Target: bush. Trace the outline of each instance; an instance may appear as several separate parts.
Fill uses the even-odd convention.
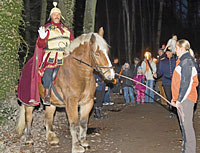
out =
[[[10,93],[13,93],[16,89],[20,72],[19,67],[19,57],[18,53],[23,39],[19,33],[19,28],[23,23],[22,17],[21,16],[23,8],[23,0],[1,0],[0,3],[0,55],[0,102],[2,103]]]

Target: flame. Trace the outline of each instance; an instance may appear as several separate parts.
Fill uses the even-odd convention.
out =
[[[147,53],[146,51],[144,55],[147,60],[149,60],[151,56],[151,53],[147,51]]]

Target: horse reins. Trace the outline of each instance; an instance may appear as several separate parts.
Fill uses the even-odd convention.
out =
[[[95,67],[87,63],[82,60],[77,58],[70,55],[69,55],[71,58],[81,63],[82,64],[84,64],[92,68],[93,69],[95,69]]]
[[[91,56],[93,61],[95,65],[95,70],[101,74],[104,75],[111,69],[114,67],[110,66],[112,67],[104,66],[98,66],[98,65],[94,56],[94,55],[92,51],[90,51],[90,56]],[[107,68],[108,70],[103,73],[102,70],[102,68]]]
[[[69,56],[73,59],[81,63],[82,64],[84,64],[88,66],[89,67],[90,67],[96,71],[103,75],[107,73],[109,70],[113,68],[112,66],[108,67],[110,66],[98,66],[98,65],[94,56],[92,52],[93,51],[90,51],[90,55],[92,58],[92,60],[95,66],[92,65],[87,63],[82,60],[77,58],[70,55]],[[104,72],[102,72],[102,68],[107,68],[108,70]]]

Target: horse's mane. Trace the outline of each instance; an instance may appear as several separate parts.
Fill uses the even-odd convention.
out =
[[[74,52],[72,51],[80,45],[80,44],[84,44],[84,42],[89,42],[92,34],[94,34],[96,38],[96,43],[99,47],[101,50],[105,50],[106,48],[106,51],[108,47],[109,47],[107,43],[99,34],[95,33],[89,33],[87,34],[83,34],[72,41],[69,46],[65,49],[65,53],[68,54],[72,52]]]

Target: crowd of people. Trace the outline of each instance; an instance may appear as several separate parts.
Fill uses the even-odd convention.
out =
[[[115,75],[115,83],[108,84],[104,82],[105,88],[102,92],[106,96],[101,100],[103,105],[113,105],[114,103],[110,101],[110,97],[109,95],[111,91],[114,93],[123,94],[124,98],[125,104],[129,104],[134,106],[137,104],[151,103],[152,105],[157,99],[161,100],[161,104],[167,108],[171,111],[170,117],[174,117],[174,110],[166,101],[159,97],[154,96],[153,90],[157,88],[160,94],[164,97],[170,102],[172,98],[171,89],[171,80],[176,63],[176,58],[174,53],[174,47],[170,47],[177,43],[173,43],[178,37],[174,36],[168,41],[167,46],[163,45],[158,51],[157,59],[153,58],[151,52],[147,51],[144,55],[144,59],[142,60],[137,57],[134,58],[132,63],[125,62],[122,66],[119,63],[119,59],[114,57],[113,64],[112,62],[115,72],[120,75]],[[131,78],[129,79],[125,78],[120,76],[125,76]],[[97,85],[97,91],[98,89],[98,83]],[[169,48],[173,48],[173,50],[171,49]]]
[[[199,77],[200,71],[199,64],[200,66],[200,61],[194,53],[190,47],[190,42],[184,39],[177,40],[177,36],[173,35],[171,39],[168,41],[166,46],[164,45],[158,50],[158,54],[157,58],[153,58],[152,54],[149,51],[145,52],[143,61],[136,57],[135,57],[133,61],[133,65],[126,62],[120,67],[118,58],[114,58],[113,64],[115,71],[118,75],[114,76],[116,81],[114,85],[108,87],[109,91],[120,94],[121,88],[123,91],[123,95],[126,105],[130,105],[135,106],[135,105],[147,103],[152,104],[156,102],[160,104],[169,110],[169,118],[173,118],[177,115],[178,116],[182,134],[182,152],[187,153],[196,153],[196,141],[195,134],[193,126],[193,114],[195,106],[199,94]],[[160,93],[161,96],[155,95],[153,89]],[[102,103],[105,102],[105,97],[104,100],[102,98]]]

